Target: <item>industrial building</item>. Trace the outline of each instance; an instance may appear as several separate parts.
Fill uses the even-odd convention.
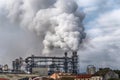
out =
[[[69,73],[78,74],[78,57],[77,52],[72,52],[72,56],[70,57],[68,57],[68,53],[66,52],[65,52],[63,57],[53,57],[39,56],[35,56],[33,55],[29,57],[25,58],[25,60],[19,59],[20,60],[16,59],[17,60],[13,61],[13,71],[19,71],[20,69],[21,61],[24,61],[26,64],[26,70],[31,73],[38,73],[42,75],[43,74],[50,75],[56,72],[62,72]]]

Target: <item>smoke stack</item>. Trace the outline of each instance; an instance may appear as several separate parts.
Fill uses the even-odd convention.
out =
[[[67,57],[67,52],[64,53],[65,57]]]
[[[73,54],[73,56],[77,56],[77,52],[75,51],[71,54]]]
[[[64,68],[65,73],[69,72],[68,71],[68,61],[67,52],[63,53],[65,54],[65,57]]]
[[[72,73],[77,74],[78,72],[78,59],[77,52],[76,51],[72,53]]]

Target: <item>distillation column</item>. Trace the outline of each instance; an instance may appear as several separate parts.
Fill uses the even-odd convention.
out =
[[[66,74],[68,71],[68,61],[67,52],[65,52],[65,57],[64,60],[65,58],[64,66],[64,70]]]
[[[73,52],[72,59],[72,73],[77,74],[78,72],[78,57],[77,52]]]

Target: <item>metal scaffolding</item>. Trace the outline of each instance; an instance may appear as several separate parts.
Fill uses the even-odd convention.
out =
[[[32,55],[32,56],[26,58],[25,61],[27,64],[27,68],[32,74],[32,68],[38,67],[43,68],[41,67],[48,68],[49,69],[48,74],[51,74],[55,72],[59,72],[57,71],[61,72],[61,71],[66,73],[70,72],[71,73],[77,74],[78,72],[78,57],[77,52],[73,52],[71,57],[69,57],[67,56],[67,52],[65,52],[65,56],[63,57],[51,57],[37,56]]]

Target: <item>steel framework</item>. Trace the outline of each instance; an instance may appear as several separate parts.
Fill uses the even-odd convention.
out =
[[[61,71],[66,73],[70,72],[71,73],[77,74],[78,72],[78,57],[77,52],[72,52],[72,56],[70,57],[67,56],[67,52],[65,52],[65,56],[63,57],[51,57],[37,56],[32,55],[32,56],[26,58],[25,61],[27,64],[27,68],[32,74],[32,68],[38,67],[42,68],[45,67],[43,68],[48,68],[49,69],[48,74],[52,74],[52,73],[60,71],[61,73]]]

